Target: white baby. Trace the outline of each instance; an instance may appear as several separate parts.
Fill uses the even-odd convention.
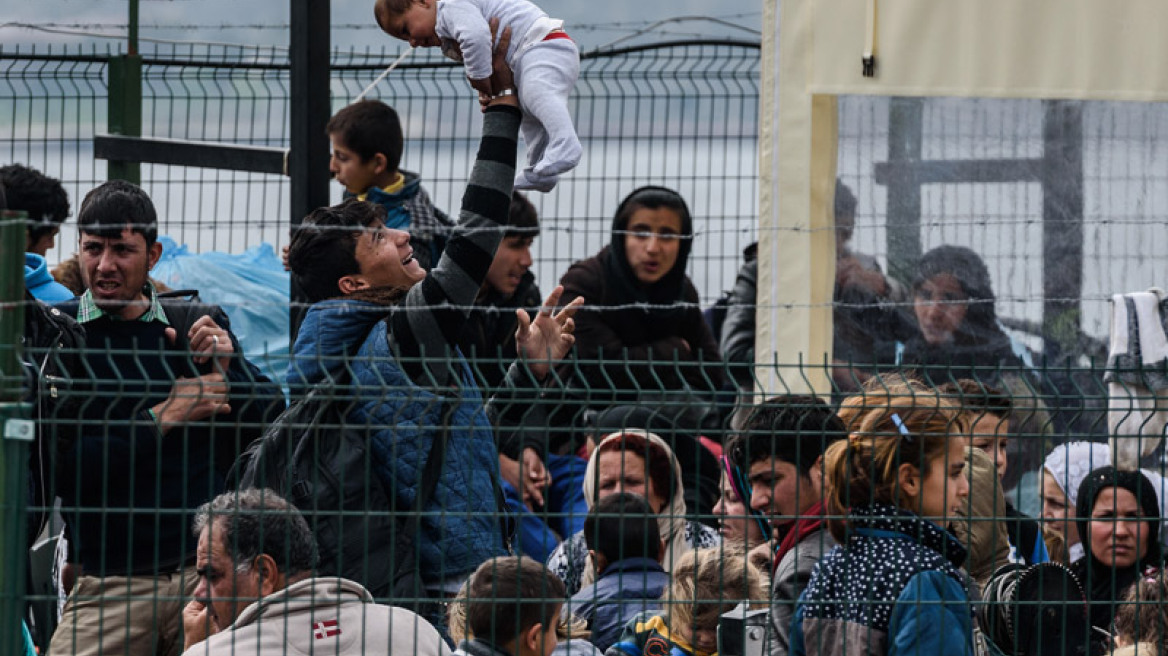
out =
[[[516,175],[516,189],[550,191],[562,175],[578,164],[583,152],[566,103],[579,74],[579,53],[575,44],[562,29],[562,21],[551,19],[536,5],[526,0],[376,0],[375,15],[379,26],[387,33],[416,47],[440,47],[447,56],[462,62],[473,87],[486,95],[517,92],[524,115],[521,127],[527,150],[528,166]],[[498,32],[511,28],[511,40],[505,58],[513,72],[517,90],[491,89],[489,80],[492,69],[492,38],[489,19],[499,19]]]

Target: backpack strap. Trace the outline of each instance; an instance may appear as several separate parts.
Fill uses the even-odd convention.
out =
[[[441,423],[439,433],[434,440],[422,470],[419,489],[415,502],[415,516],[419,517],[433,496],[444,465],[445,457],[450,430],[450,424],[457,406],[453,400],[440,397],[443,404]],[[418,522],[406,522],[406,536],[412,538]]]

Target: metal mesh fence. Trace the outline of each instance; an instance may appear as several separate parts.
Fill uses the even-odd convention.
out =
[[[358,580],[378,598],[413,607],[450,635],[460,630],[445,620],[459,587],[483,560],[514,549],[544,562],[568,587],[512,590],[499,562],[493,587],[467,590],[465,635],[474,625],[476,600],[554,599],[585,591],[569,607],[593,620],[581,635],[599,643],[599,618],[649,613],[612,638],[627,653],[677,648],[699,656],[717,649],[710,627],[723,628],[722,653],[743,655],[784,640],[794,653],[881,652],[900,628],[937,653],[961,652],[986,639],[1008,654],[1102,649],[1101,632],[1120,632],[1127,585],[1160,579],[1142,567],[1158,564],[1163,465],[1153,438],[1134,447],[1147,478],[1108,473],[1083,489],[1111,494],[1109,503],[1072,502],[1106,447],[1108,394],[1132,392],[1142,435],[1157,437],[1157,396],[1165,361],[1144,358],[1111,363],[1112,390],[1105,383],[1110,294],[1143,289],[1164,275],[1159,105],[841,98],[838,175],[853,194],[854,228],[838,258],[835,363],[775,363],[791,386],[815,366],[828,367],[836,387],[830,407],[806,397],[784,397],[768,413],[757,408],[752,317],[736,325],[735,311],[756,309],[755,291],[729,301],[725,325],[697,313],[735,285],[745,248],[757,239],[758,48],[735,43],[684,43],[587,55],[571,107],[586,154],[584,163],[553,192],[533,198],[542,225],[530,265],[545,294],[571,265],[610,244],[616,203],[640,184],[679,189],[695,221],[686,269],[695,289],[665,301],[629,291],[608,306],[589,297],[576,316],[576,351],[541,380],[515,358],[513,311],[542,301],[477,296],[461,352],[391,353],[384,310],[354,310],[314,327],[322,341],[298,355],[263,360],[264,345],[237,343],[275,382],[236,357],[220,363],[224,389],[188,328],[213,309],[169,299],[164,305],[175,334],[99,321],[71,344],[57,314],[29,302],[22,306],[42,332],[25,336],[26,374],[37,420],[27,533],[36,542],[60,495],[69,549],[41,545],[30,560],[36,639],[45,647],[59,608],[54,578],[83,564],[61,633],[64,649],[134,635],[145,614],[144,653],[175,651],[179,611],[191,598],[254,599],[253,576],[306,572],[291,512],[269,496],[222,499],[192,532],[197,506],[230,486],[269,486],[299,506],[320,552],[319,572]],[[289,74],[283,52],[264,49],[166,48],[144,57],[143,133],[154,136],[286,147]],[[0,51],[0,103],[15,119],[0,129],[0,154],[62,178],[74,206],[106,177],[106,163],[93,159],[92,136],[105,131],[107,53]],[[198,254],[288,243],[287,181],[276,176],[144,164],[141,178],[160,214],[160,230]],[[397,108],[405,126],[404,168],[419,174],[437,207],[455,214],[480,144],[483,121],[456,65],[418,54],[372,94]],[[606,564],[633,558],[664,561],[671,574],[615,610],[597,603]],[[305,619],[307,644],[359,631],[392,652],[414,628],[387,617]],[[344,106],[380,72],[386,57],[340,52],[333,59],[334,109]],[[239,325],[248,313],[287,312],[282,301],[216,301],[215,288],[199,290]],[[793,628],[795,601],[840,530],[851,540],[808,592],[805,613]],[[939,595],[901,599],[916,623],[880,614],[922,573]],[[620,272],[599,260],[584,280],[606,299]],[[65,259],[79,242],[75,221],[67,221],[49,260]],[[730,329],[748,330],[745,361],[730,358]],[[835,622],[860,627],[840,646],[819,628]],[[762,612],[734,623],[716,618],[740,601]],[[1121,545],[1109,567],[1090,548],[1094,539]],[[198,537],[223,546],[222,561],[199,557]],[[623,243],[661,237],[631,226]],[[309,603],[348,593],[308,588]],[[889,583],[857,592],[851,583],[865,577]],[[513,617],[492,625],[496,631],[527,626]],[[745,646],[733,644],[731,626],[744,626]],[[223,620],[242,608],[210,604]],[[868,570],[876,556],[898,566]],[[1065,443],[1093,442],[1086,456]],[[967,455],[971,443],[991,456]]]
[[[649,182],[683,189],[704,237],[695,243],[694,278],[707,298],[731,287],[741,248],[755,239],[758,45],[699,41],[586,55],[571,107],[586,154],[584,165],[555,192],[535,199],[546,238],[537,242],[535,271],[543,281],[555,278],[573,261],[605,244],[615,198]],[[281,147],[288,146],[288,62],[282,49],[162,46],[143,60],[143,135]],[[106,162],[92,158],[92,135],[108,131],[105,101],[108,53],[9,50],[0,54],[5,67],[0,98],[15,119],[0,138],[4,159],[58,173],[76,206],[90,188],[105,177]],[[276,176],[144,164],[142,178],[159,210],[163,232],[199,251],[239,252],[264,241],[280,247],[287,241],[287,180]],[[455,209],[477,141],[477,102],[467,93],[462,70],[438,54],[418,52],[368,96],[393,105],[402,118],[405,140],[402,168],[418,173],[438,209]],[[333,58],[333,103],[336,110],[352,101],[392,58],[384,54],[337,52]],[[52,260],[67,258],[77,236],[68,222]],[[339,185],[332,199],[342,198]]]

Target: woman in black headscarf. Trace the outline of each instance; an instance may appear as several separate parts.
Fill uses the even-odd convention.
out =
[[[929,251],[921,258],[912,287],[913,311],[918,331],[903,346],[903,354],[898,354],[898,363],[923,367],[942,366],[946,369],[924,372],[940,381],[967,378],[987,382],[995,376],[992,368],[1000,366],[1014,368],[1023,364],[1013,351],[1010,339],[998,324],[995,308],[995,298],[988,269],[982,259],[969,248],[944,244]],[[979,367],[984,368],[980,375],[975,369]]]
[[[1152,482],[1139,471],[1124,471],[1105,466],[1090,473],[1079,486],[1077,505],[1077,527],[1086,554],[1071,566],[1087,594],[1090,622],[1092,627],[1091,654],[1104,654],[1111,645],[1109,637],[1117,603],[1121,603],[1126,592],[1146,567],[1159,567],[1162,559],[1159,537],[1160,518],[1158,501]]]
[[[612,223],[610,244],[593,257],[573,264],[562,278],[564,304],[581,295],[588,301],[576,316],[576,351],[580,361],[578,370],[589,390],[589,406],[604,407],[616,404],[668,400],[669,394],[683,389],[709,398],[723,383],[718,346],[702,316],[697,292],[685,272],[693,237],[693,224],[687,205],[678,193],[662,187],[646,186],[635,190],[620,203]],[[565,371],[577,372],[574,362]]]

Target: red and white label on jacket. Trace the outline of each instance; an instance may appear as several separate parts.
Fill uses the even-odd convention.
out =
[[[327,620],[314,623],[314,634],[316,640],[324,639],[335,636],[340,635],[341,631],[338,620]]]

